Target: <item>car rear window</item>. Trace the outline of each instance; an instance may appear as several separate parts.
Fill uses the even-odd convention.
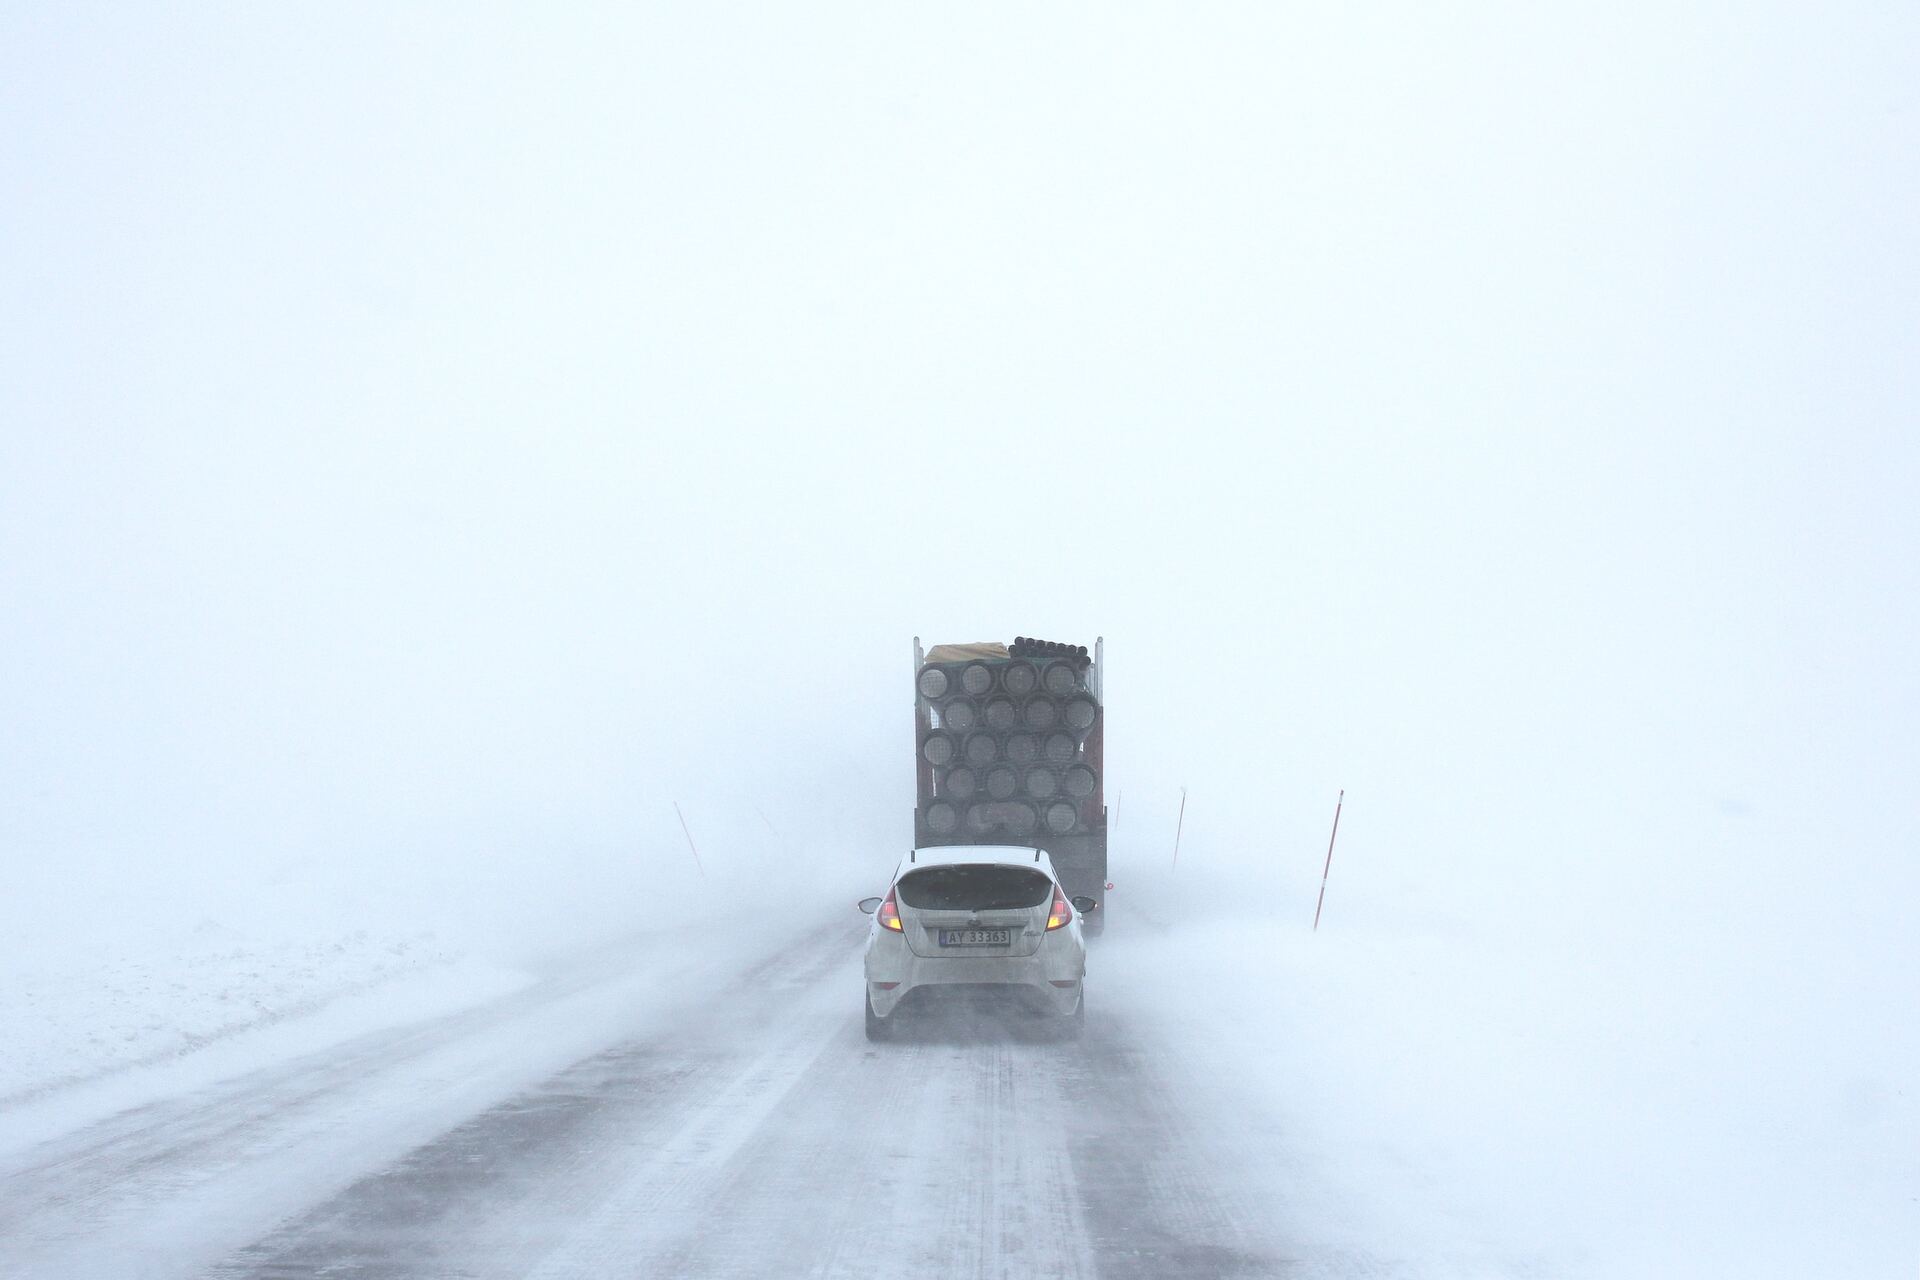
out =
[[[1034,907],[1047,901],[1053,883],[1045,873],[1032,868],[1001,865],[951,865],[910,872],[897,883],[900,900],[911,908],[933,910],[965,910],[972,911]]]

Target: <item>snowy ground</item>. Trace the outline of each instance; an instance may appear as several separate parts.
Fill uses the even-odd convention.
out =
[[[1920,1046],[1910,1026],[1888,1022],[1882,1034],[1865,1033],[1849,1009],[1784,989],[1753,1000],[1732,956],[1717,993],[1698,969],[1659,984],[1659,956],[1623,978],[1602,956],[1569,955],[1583,939],[1500,940],[1441,932],[1407,935],[1342,924],[1313,935],[1303,921],[1232,919],[1203,926],[1189,919],[1108,949],[1103,976],[1137,1010],[1143,1039],[1179,1046],[1194,1076],[1220,1082],[1218,1105],[1273,1127],[1274,1159],[1249,1163],[1244,1173],[1285,1216],[1287,1238],[1307,1257],[1357,1253],[1400,1260],[1416,1274],[1708,1277],[1906,1276],[1920,1263]],[[1175,991],[1155,978],[1198,958],[1209,970],[1244,975],[1245,982]]]

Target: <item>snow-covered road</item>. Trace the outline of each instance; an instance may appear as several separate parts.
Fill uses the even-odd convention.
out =
[[[1626,1069],[1663,1031],[1652,1010],[1612,1057],[1594,1029],[1611,1020],[1604,987],[1559,1035],[1504,953],[1477,962],[1437,943],[1291,933],[1247,919],[1182,924],[1131,906],[1090,949],[1088,1035],[1075,1045],[989,1014],[953,1018],[879,1046],[865,1041],[859,1007],[863,918],[821,904],[781,926],[734,921],[732,948],[717,948],[710,923],[626,939],[491,977],[481,970],[384,996],[346,995],[336,1009],[225,1038],[166,1066],[137,1066],[0,1107],[0,1280],[292,1280],[299,1277],[798,1277],[900,1272],[931,1277],[1283,1277],[1293,1280],[1579,1280],[1628,1275],[1777,1277],[1898,1275],[1908,1156],[1898,1116],[1850,1141],[1728,1136],[1746,1110],[1702,1111],[1689,1075],[1666,1093]],[[1746,1179],[1693,1177],[1739,1152],[1748,1158]],[[1727,1090],[1778,1085],[1708,1065]]]
[[[577,1276],[775,1276],[868,1274],[876,1267],[939,1276],[1197,1276],[1299,1274],[1237,1175],[1228,1136],[1191,1123],[1179,1061],[1113,1009],[1096,1009],[1084,1044],[1054,1044],[996,1019],[930,1027],[898,1044],[868,1045],[857,1016],[860,921],[824,925],[733,971],[614,948],[513,995],[457,1015],[378,1034],[123,1114],[11,1155],[0,1168],[0,1273],[10,1277]]]

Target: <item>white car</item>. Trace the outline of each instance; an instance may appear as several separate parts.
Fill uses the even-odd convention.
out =
[[[859,910],[874,916],[865,957],[865,1027],[871,1041],[889,1038],[901,1014],[983,994],[1001,997],[1045,1016],[1066,1036],[1077,1036],[1084,1026],[1085,943],[1079,918],[1097,907],[1090,897],[1067,898],[1048,853],[1026,846],[944,846],[914,850],[898,867],[886,895],[860,901]]]

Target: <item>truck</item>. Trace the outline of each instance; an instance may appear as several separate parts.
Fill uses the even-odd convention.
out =
[[[1082,924],[1089,933],[1102,930],[1107,890],[1107,812],[1104,800],[1103,637],[1092,648],[1022,636],[1010,643],[938,644],[924,651],[919,637],[914,637],[916,799],[914,817],[915,848],[957,845],[1024,846],[1047,850],[1069,896],[1093,898],[1097,905]]]

